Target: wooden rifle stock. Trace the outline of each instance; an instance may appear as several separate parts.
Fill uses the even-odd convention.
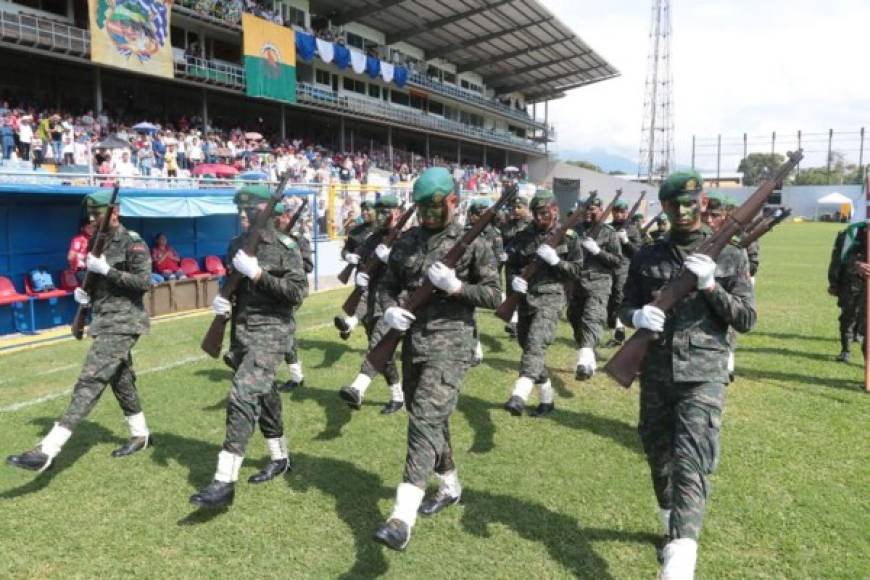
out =
[[[416,209],[416,205],[412,204],[400,217],[397,223],[389,232],[382,242],[386,247],[391,247],[402,232],[405,225],[412,216]],[[354,315],[365,290],[359,286],[355,286],[353,290],[342,306],[343,311],[349,316]],[[371,276],[381,268],[382,264],[381,260],[375,255],[370,255],[366,260],[359,272]]]
[[[731,241],[734,235],[740,232],[762,208],[778,183],[782,182],[797,165],[803,156],[802,149],[788,155],[789,159],[783,164],[772,178],[765,181],[758,188],[740,207],[735,210],[720,229],[702,243],[696,252],[707,255],[715,260],[721,252]],[[604,367],[605,372],[624,388],[629,388],[639,372],[642,363],[652,342],[658,339],[658,334],[642,327],[636,331],[611,358]],[[685,267],[673,280],[665,285],[651,304],[657,307],[667,314],[671,312],[676,305],[696,288],[697,278]]]
[[[629,212],[627,217],[627,221],[631,221],[632,217],[636,214],[646,196],[646,192],[647,191],[643,190],[640,196]]]
[[[651,227],[658,219],[661,216],[665,213],[664,211],[660,212],[642,227],[641,232],[644,236],[648,232]]]
[[[502,194],[497,202],[483,213],[475,224],[468,230],[464,234],[441,261],[449,268],[454,268],[467,249],[493,220],[499,211],[516,197],[518,190],[515,183],[505,184]],[[391,328],[374,348],[367,354],[367,359],[374,369],[382,373],[386,365],[393,355],[402,337],[402,332]],[[402,308],[414,313],[427,303],[435,289],[425,272],[423,272],[423,283],[403,303]]]
[[[107,210],[99,226],[91,252],[95,257],[99,257],[103,255],[113,210],[117,203],[117,199],[119,195],[120,184],[116,181],[113,186],[113,189]],[[78,340],[82,340],[84,333],[86,315],[91,305],[85,305],[79,304],[71,325],[71,334]],[[82,284],[82,288],[85,292],[90,294],[94,283],[95,274],[87,270]]]
[[[273,213],[276,205],[281,202],[291,174],[286,171],[282,176],[276,189],[263,210],[259,212],[248,230],[247,240],[243,249],[248,256],[256,256],[263,229],[267,226],[270,219],[274,219]],[[230,315],[215,315],[201,343],[201,349],[213,358],[217,358],[221,353],[226,325],[230,319]],[[234,269],[226,278],[220,292],[220,296],[228,300],[233,297],[244,277],[241,273]],[[292,223],[295,224],[295,219],[299,216],[307,201],[307,196],[296,214]]]
[[[786,219],[791,215],[791,208],[783,208],[777,210],[772,214],[763,220],[753,229],[746,234],[740,241],[738,246],[743,249],[747,248],[755,241],[773,229],[777,225]]]

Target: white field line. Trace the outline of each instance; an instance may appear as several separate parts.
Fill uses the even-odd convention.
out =
[[[79,367],[81,365],[75,364],[69,364],[62,366],[58,367],[39,372],[33,374],[34,377],[39,376],[45,376],[69,370]],[[0,386],[13,380],[13,379],[0,379]]]
[[[38,398],[0,407],[0,413],[4,413],[13,412],[36,405],[69,395],[73,389],[64,389],[64,390],[48,394]],[[188,357],[168,364],[147,368],[137,372],[138,377],[175,368],[200,361],[208,358],[205,354]],[[333,323],[325,323],[300,329],[300,332],[317,330],[333,326]],[[72,364],[47,371],[40,374],[49,374],[78,367],[79,365]]]

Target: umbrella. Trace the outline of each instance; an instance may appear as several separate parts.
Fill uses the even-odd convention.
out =
[[[263,137],[260,133],[256,132],[248,132],[244,135],[246,140],[261,140],[264,138]]]
[[[229,177],[234,177],[239,174],[238,170],[231,166],[224,164],[210,163],[212,164],[201,164],[196,166],[192,171],[192,176],[213,175],[220,178]]]
[[[128,141],[123,140],[115,135],[111,135],[105,139],[97,144],[95,148],[102,149],[130,149],[130,145]]]
[[[255,170],[251,170],[240,174],[238,177],[243,180],[250,181],[254,181],[267,180],[268,176],[264,172]]]
[[[142,133],[150,133],[155,132],[159,129],[157,126],[147,122],[141,122],[131,127],[136,131]]]

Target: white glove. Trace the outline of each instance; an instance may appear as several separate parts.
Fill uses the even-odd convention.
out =
[[[415,316],[409,311],[403,308],[395,306],[393,306],[386,309],[384,313],[384,321],[389,327],[403,332],[408,330],[415,319]]]
[[[623,244],[625,244],[629,243],[629,241],[628,234],[626,230],[618,230],[617,234],[620,240]]]
[[[389,258],[390,254],[390,248],[383,244],[379,244],[375,249],[375,253],[378,258],[384,263],[388,263]]]
[[[455,270],[448,267],[439,261],[431,265],[427,272],[428,277],[435,287],[451,295],[458,293],[462,286],[462,282],[456,277]]]
[[[502,252],[498,257],[499,262],[507,262],[508,258],[508,255],[504,252]]]
[[[710,290],[714,288],[716,283],[715,278],[716,264],[709,256],[695,253],[690,255],[686,258],[684,263],[687,269],[693,273],[697,278],[697,290]]]
[[[78,287],[74,289],[73,295],[75,302],[83,306],[88,306],[90,303],[90,298],[87,292]]]
[[[581,243],[582,247],[587,250],[590,254],[595,255],[599,254],[601,251],[600,247],[595,240],[587,236]]]
[[[258,264],[258,258],[247,255],[243,250],[239,250],[233,258],[232,263],[233,267],[243,275],[253,280],[255,280],[261,273],[261,269]]]
[[[528,282],[520,276],[513,276],[511,282],[511,286],[514,291],[522,294],[526,294],[528,290]]]
[[[360,256],[357,254],[353,253],[349,253],[345,255],[344,260],[346,262],[349,264],[355,265],[359,264],[360,260]]]
[[[644,328],[656,332],[662,332],[664,327],[665,315],[663,311],[659,308],[648,303],[640,309],[636,310],[632,317],[632,323],[635,328]]]
[[[361,272],[356,274],[355,281],[356,286],[363,288],[367,288],[369,284],[369,275],[365,273]]]
[[[212,309],[215,315],[222,316],[228,316],[231,312],[232,307],[230,301],[219,295],[214,298],[212,305]]]
[[[104,276],[109,272],[110,267],[104,255],[97,257],[90,253],[88,253],[86,260],[86,266],[87,270]]]
[[[556,265],[561,261],[556,251],[553,247],[548,244],[543,244],[537,248],[536,254],[544,261],[548,264],[552,266]]]

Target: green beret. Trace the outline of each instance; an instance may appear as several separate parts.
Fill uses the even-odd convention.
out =
[[[113,192],[109,190],[98,190],[87,195],[84,199],[84,204],[87,209],[100,209],[108,206]]]
[[[552,204],[556,203],[556,198],[553,192],[549,190],[538,190],[532,199],[529,207],[533,210],[541,206]]]
[[[399,202],[398,198],[394,195],[383,195],[375,202],[374,207],[377,208],[388,208],[390,209],[399,207]]]
[[[725,197],[724,195],[725,201],[725,207],[728,209],[733,209],[737,208],[739,204],[738,203],[733,197],[726,195]]]
[[[282,202],[275,205],[273,211],[273,215],[276,216],[280,216],[285,213],[286,209],[286,205]]]
[[[595,196],[586,204],[586,208],[595,206],[599,207],[603,207],[603,201],[600,197],[596,196]]]
[[[644,218],[644,214],[640,213],[636,213],[630,218],[634,221],[642,221]]]
[[[425,170],[414,183],[413,188],[413,200],[416,202],[430,202],[439,203],[441,199],[451,194],[456,192],[456,186],[450,173],[446,168],[440,167],[434,167]]]
[[[656,222],[659,223],[668,223],[669,221],[667,214],[663,213],[658,216],[657,215]]]
[[[708,210],[715,210],[727,207],[726,196],[718,190],[714,190],[707,193],[707,198],[708,202],[707,207]]]
[[[271,191],[269,187],[265,185],[249,185],[239,189],[234,196],[234,203],[240,207],[251,206],[264,201],[268,201],[271,196]]]
[[[628,202],[622,199],[620,199],[615,202],[613,209],[624,210],[629,209],[629,207]]]
[[[475,198],[476,199],[471,200],[468,206],[468,212],[475,214],[480,214],[490,208],[493,204],[492,200],[485,197]]]
[[[703,188],[703,180],[701,176],[698,172],[690,170],[673,173],[665,179],[659,190],[659,200],[662,201],[673,199],[682,195],[696,195],[700,194]]]
[[[369,209],[376,207],[376,203],[369,200],[364,200],[360,202],[360,210]]]
[[[522,196],[516,196],[513,201],[513,207],[528,207],[530,202],[529,198]]]

